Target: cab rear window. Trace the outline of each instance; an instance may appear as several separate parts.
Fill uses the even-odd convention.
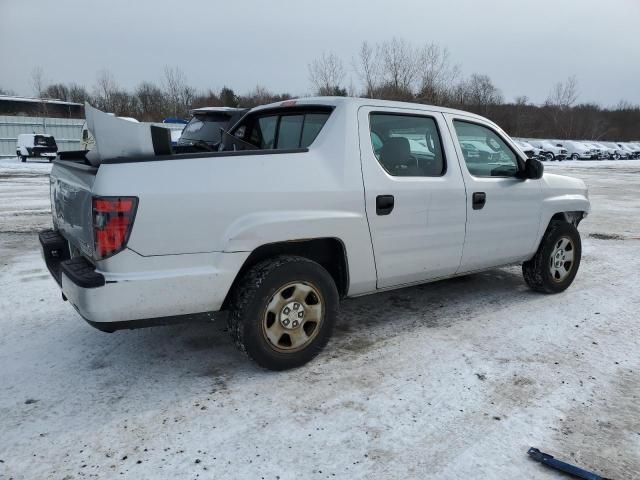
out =
[[[39,146],[55,147],[56,143],[54,138],[50,136],[44,136],[36,135],[34,138],[34,145]]]
[[[224,136],[223,143],[223,150],[286,150],[306,148],[313,143],[331,114],[332,108],[316,107],[312,109],[308,108],[289,108],[260,111],[250,114],[229,134]]]

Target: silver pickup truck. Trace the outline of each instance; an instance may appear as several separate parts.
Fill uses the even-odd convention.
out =
[[[438,107],[367,99],[319,97],[288,101],[256,108],[248,112],[223,138],[222,151],[203,153],[121,156],[90,163],[81,155],[61,155],[55,162],[50,176],[53,229],[40,233],[44,258],[65,297],[90,324],[106,332],[193,319],[199,314],[226,310],[230,333],[238,347],[265,368],[284,369],[302,365],[320,352],[330,338],[341,298],[359,296],[512,264],[522,264],[524,279],[533,290],[548,293],[562,292],[573,282],[581,259],[581,242],[577,227],[590,209],[587,190],[582,180],[544,173],[541,162],[527,158],[497,125],[477,115]]]

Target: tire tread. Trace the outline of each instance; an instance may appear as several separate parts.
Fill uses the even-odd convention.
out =
[[[234,288],[229,305],[229,314],[227,318],[228,330],[235,347],[258,364],[263,364],[258,359],[253,357],[246,345],[244,322],[248,315],[250,305],[266,280],[274,271],[291,264],[307,264],[317,266],[316,262],[304,257],[289,255],[282,255],[259,262],[247,270]],[[317,353],[321,350],[324,344],[319,344],[317,348]]]
[[[542,293],[557,293],[567,288],[572,282],[580,262],[580,255],[577,259],[578,266],[571,281],[568,285],[560,290],[556,288],[546,280],[544,274],[546,267],[547,259],[545,254],[545,250],[548,245],[550,239],[554,237],[558,231],[569,226],[573,229],[581,253],[580,237],[574,225],[564,221],[554,220],[550,222],[536,253],[532,259],[523,263],[522,266],[523,277],[528,286],[533,290]]]

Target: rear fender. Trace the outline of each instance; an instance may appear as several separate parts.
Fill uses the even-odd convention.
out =
[[[342,242],[348,259],[349,291],[350,295],[367,292],[375,289],[376,275],[373,253],[366,217],[358,212],[351,212],[327,210],[303,210],[299,211],[281,211],[259,212],[246,215],[231,224],[224,234],[224,252],[251,252],[264,245],[295,240],[309,240],[317,238],[336,238]]]

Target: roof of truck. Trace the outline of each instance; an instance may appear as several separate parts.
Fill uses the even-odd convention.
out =
[[[435,110],[440,112],[467,116],[485,120],[489,120],[484,117],[470,112],[438,106],[408,102],[393,101],[356,97],[345,97],[318,96],[314,97],[308,97],[298,98],[282,101],[260,106],[254,108],[255,111],[265,109],[301,105],[326,105],[335,106],[342,105],[371,106],[393,108],[400,108],[420,110]]]

